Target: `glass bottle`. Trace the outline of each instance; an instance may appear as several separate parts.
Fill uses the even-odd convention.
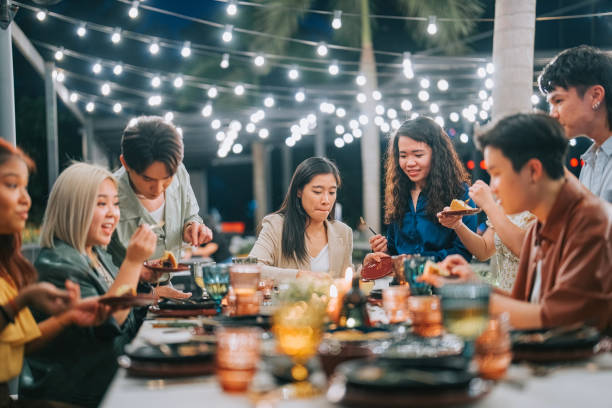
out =
[[[352,288],[348,291],[344,297],[338,325],[344,328],[364,328],[370,326],[370,322],[367,307],[367,298],[363,292],[359,289],[359,277],[355,276],[352,281]]]

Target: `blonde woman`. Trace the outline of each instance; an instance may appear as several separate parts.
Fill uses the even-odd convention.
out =
[[[105,251],[119,220],[117,184],[109,170],[84,163],[75,163],[62,172],[52,189],[45,214],[41,234],[41,252],[35,263],[41,281],[46,281],[63,288],[66,278],[78,283],[83,297],[116,294],[120,286],[135,289],[139,281],[142,263],[152,254],[155,248],[156,236],[146,224],[138,228],[129,243],[123,263],[119,269],[112,263],[111,256]],[[142,319],[129,309],[114,312],[104,324],[92,330],[74,327],[67,329],[38,353],[27,360],[32,374],[21,379],[21,393],[26,396],[58,401],[81,406],[97,406],[114,375],[117,367],[116,359],[125,345],[135,334]]]

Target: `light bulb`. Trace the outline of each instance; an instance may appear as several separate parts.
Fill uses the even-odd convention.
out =
[[[355,80],[357,85],[359,86],[363,86],[365,85],[367,81],[366,77],[362,74],[359,74],[356,78]]]
[[[237,6],[235,2],[236,1],[230,1],[226,9],[226,11],[227,15],[234,17],[237,13]]]
[[[87,103],[85,109],[86,107],[86,111],[90,113],[94,111],[95,109],[95,104],[91,101]]]
[[[160,49],[159,43],[156,39],[149,47],[149,51],[152,55],[156,55],[159,53]]]
[[[446,91],[449,89],[449,85],[448,81],[444,79],[440,79],[437,83],[437,86],[440,91]]]
[[[201,111],[201,115],[204,117],[208,117],[211,116],[213,109],[212,105],[209,103],[203,107]]]
[[[60,48],[55,52],[54,57],[57,61],[61,61],[63,59],[64,55],[63,48]]]
[[[36,18],[41,22],[45,20],[47,16],[47,11],[45,10],[38,10],[36,13]]]
[[[76,92],[72,92],[70,95],[69,99],[72,103],[76,103],[77,102],[79,97],[77,93]]]
[[[216,98],[218,95],[218,91],[216,87],[213,86],[209,88],[207,92],[207,96],[212,99]]]
[[[227,69],[229,66],[229,55],[228,53],[224,53],[222,57],[222,59],[220,63],[220,67],[223,69]]]
[[[273,97],[269,96],[264,99],[264,106],[268,107],[269,108],[273,106],[274,106],[275,102]]]
[[[85,23],[81,23],[83,24],[80,24],[76,31],[77,35],[82,38],[83,37],[87,34],[87,31]]]
[[[111,36],[111,40],[113,44],[118,44],[121,40],[121,29],[119,28],[115,28]]]
[[[113,72],[115,76],[121,75],[123,71],[123,67],[121,63],[117,64],[113,67]]]
[[[342,26],[341,16],[342,12],[341,10],[335,10],[333,14],[334,16],[331,25],[333,29],[337,30],[341,28]]]
[[[122,111],[122,107],[121,103],[118,102],[113,105],[113,111],[116,113],[120,113]]]
[[[239,84],[240,85],[235,86],[234,91],[235,94],[239,96],[241,96],[245,93],[245,89],[243,85]]]
[[[288,75],[289,79],[294,80],[298,79],[299,77],[299,72],[296,68],[292,68],[288,71]]]
[[[328,72],[333,76],[337,75],[339,72],[339,67],[336,60],[334,60],[330,66],[328,68]]]
[[[257,55],[256,55],[253,61],[256,66],[259,67],[263,66],[265,63],[265,59],[263,55],[259,54]]]
[[[151,83],[152,87],[156,88],[160,86],[161,84],[161,78],[157,75],[156,75],[151,79]]]
[[[233,26],[231,25],[226,25],[224,31],[222,35],[222,40],[225,42],[229,42],[231,41],[233,36],[232,34]]]
[[[184,82],[183,77],[179,75],[179,76],[176,77],[173,82],[174,87],[179,88],[180,88],[183,86]]]
[[[96,62],[92,67],[92,72],[93,70],[94,74],[99,74],[102,70],[102,66],[100,62]]]
[[[132,19],[134,19],[138,17],[139,13],[138,7],[139,5],[139,1],[133,1],[131,6],[128,12],[128,16]]]
[[[322,57],[327,55],[328,53],[328,49],[325,43],[323,42],[321,42],[317,47],[317,54]]]
[[[109,83],[104,83],[101,87],[101,91],[102,95],[106,96],[110,94],[111,88]]]
[[[192,51],[191,50],[191,45],[190,41],[186,41],[183,46],[181,50],[181,56],[185,58],[187,58],[190,56],[191,56]]]
[[[428,21],[427,31],[429,35],[434,35],[437,33],[438,29],[436,22],[436,16],[429,16]]]

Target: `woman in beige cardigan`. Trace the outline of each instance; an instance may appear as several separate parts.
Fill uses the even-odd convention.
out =
[[[333,219],[335,208],[337,190],[340,185],[340,176],[337,167],[326,158],[312,157],[302,162],[295,170],[286,196],[279,210],[267,216],[262,220],[261,229],[257,240],[249,255],[257,258],[263,266],[262,273],[264,277],[283,281],[307,275],[324,276],[328,273],[333,277],[343,276],[345,270],[352,263],[352,230],[346,224]]]

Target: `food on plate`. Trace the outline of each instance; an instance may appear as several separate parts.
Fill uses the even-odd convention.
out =
[[[381,256],[379,261],[375,260],[363,266],[361,273],[362,279],[367,280],[373,280],[381,278],[393,272],[392,265],[392,258],[389,256]]]
[[[453,211],[472,210],[475,209],[464,202],[464,201],[456,199],[453,199],[450,205],[450,210]]]
[[[431,261],[427,260],[425,265],[424,268],[423,274],[426,275],[437,275],[445,277],[447,277],[451,275],[449,270],[444,267],[439,263],[435,263]]]
[[[116,296],[137,296],[137,293],[135,288],[130,286],[131,285],[124,284],[119,287],[116,292]]]
[[[162,257],[156,260],[149,261],[148,264],[152,266],[175,269],[178,268],[178,263],[173,253],[169,251],[165,251]]]

